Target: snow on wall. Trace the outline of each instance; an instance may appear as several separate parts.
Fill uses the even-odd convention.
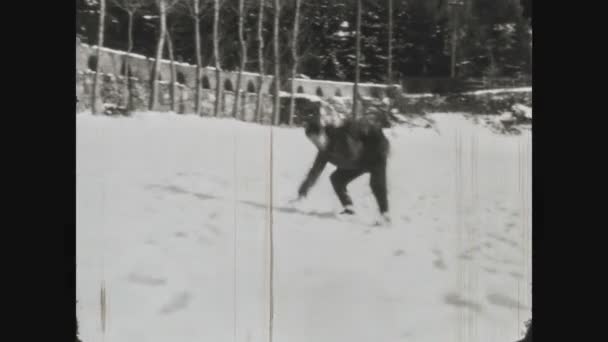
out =
[[[350,82],[330,81],[295,78],[296,89],[301,89],[305,94],[316,95],[325,98],[352,94],[354,84]],[[101,59],[98,64],[102,72],[120,75],[124,73],[124,63],[126,52],[102,47]],[[131,75],[143,80],[149,80],[154,61],[154,59],[138,54],[130,54],[130,63]],[[77,42],[77,70],[91,69],[92,60],[96,59],[97,46]],[[178,74],[185,79],[185,84],[192,88],[196,83],[196,66],[180,62],[174,62]],[[361,96],[381,97],[385,95],[386,84],[360,83],[359,89]],[[241,89],[247,90],[251,81],[257,92],[259,74],[251,72],[242,72],[242,78]],[[215,68],[210,66],[201,68],[201,79],[206,78],[209,84],[210,89],[216,89]],[[222,70],[220,78],[223,87],[228,81],[235,90],[238,72]],[[160,64],[160,78],[165,81],[170,79],[170,61],[163,59]],[[271,93],[273,75],[263,75],[262,93]],[[290,91],[290,81],[281,90]]]

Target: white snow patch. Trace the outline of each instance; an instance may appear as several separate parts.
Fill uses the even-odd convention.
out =
[[[422,342],[458,342],[515,341],[523,337],[524,323],[530,316],[531,246],[531,146],[530,131],[517,136],[499,136],[455,113],[430,115],[443,134],[426,129],[395,128],[388,171],[392,226],[383,228],[369,226],[377,210],[365,175],[348,186],[359,216],[351,222],[331,217],[339,207],[328,178],[334,167],[329,166],[300,207],[287,205],[315,157],[315,149],[300,129],[270,127],[231,120],[165,113],[136,113],[130,119],[81,114],[77,116],[77,313],[82,341],[140,341],[157,342],[232,341],[249,342],[268,341],[268,242],[270,188],[272,197],[275,256],[274,336],[277,341],[356,342],[411,340]],[[100,327],[100,285],[106,285],[107,327],[103,337]],[[270,154],[271,131],[274,145],[272,160]]]
[[[432,97],[436,96],[436,95],[428,93],[421,93],[419,94],[404,94],[403,96],[406,98],[425,98]]]
[[[121,56],[128,54],[124,51],[112,49],[105,47],[101,47],[101,51],[107,52]],[[128,57],[132,58],[148,60],[153,59],[152,57],[148,57],[140,54],[130,53]],[[182,62],[175,62],[174,60],[174,65],[184,67],[188,67],[192,68],[197,66]],[[95,50],[97,49],[97,45],[89,45],[85,43],[80,43],[83,47]],[[171,60],[161,59],[161,63],[167,64],[171,64]]]
[[[109,52],[114,54],[121,55],[126,55],[126,51],[116,50],[104,47],[101,47],[101,51]],[[132,53],[128,55],[130,56],[128,57],[134,58],[147,60],[150,58],[139,54]],[[81,43],[82,46],[90,49],[95,50],[97,49],[97,45],[89,45],[85,43]]]
[[[528,106],[521,104],[515,104],[511,107],[515,115],[519,116],[523,116],[523,117],[531,120],[532,118],[532,108]]]
[[[294,96],[296,98],[301,98],[306,99],[312,102],[318,102],[323,100],[319,97],[320,96],[308,94],[302,93],[295,93]],[[291,93],[289,92],[284,91],[280,91],[279,96],[282,97],[291,97]]]
[[[462,93],[464,94],[470,94],[474,95],[491,94],[505,93],[524,92],[532,92],[532,87],[521,87],[517,88],[506,88],[494,89],[482,90],[467,92]]]

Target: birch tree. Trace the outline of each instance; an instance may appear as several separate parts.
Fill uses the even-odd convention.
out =
[[[258,83],[257,95],[256,99],[255,120],[256,122],[261,120],[262,90],[264,78],[264,43],[263,30],[264,10],[265,0],[259,0],[258,6],[259,6],[257,29],[258,51],[258,64],[259,68]]]
[[[244,26],[245,4],[245,0],[238,0],[238,36],[240,48],[240,63],[239,70],[237,76],[235,96],[233,111],[233,117],[237,118],[239,110],[241,97],[242,75],[246,65],[247,61],[247,46],[246,42],[244,38]]]
[[[358,86],[359,88],[360,72],[361,46],[361,24],[362,4],[362,0],[357,0],[357,7],[356,30],[356,50],[355,73],[355,83],[353,89],[353,102],[352,113],[353,119],[357,117],[359,94]]]
[[[158,103],[158,80],[160,72],[160,64],[162,58],[167,31],[167,12],[180,0],[154,0],[159,10],[159,19],[160,29],[155,58],[150,81],[150,85],[149,110],[156,110]]]
[[[392,51],[393,29],[393,0],[388,0],[388,45],[387,49],[388,54],[387,61],[387,91],[391,91],[393,85],[392,56]],[[387,118],[391,118],[392,115],[391,110],[392,104],[392,100],[391,96],[386,96],[388,97],[387,110]]]
[[[118,7],[127,13],[128,17],[127,30],[127,50],[125,55],[123,64],[125,81],[124,84],[124,90],[123,92],[124,96],[123,101],[126,106],[127,110],[132,110],[132,82],[130,76],[130,61],[133,48],[133,21],[135,14],[150,0],[113,0],[113,3]]]
[[[273,108],[272,114],[273,118],[273,122],[276,126],[279,122],[280,110],[280,62],[279,37],[279,31],[280,7],[280,0],[274,0],[273,4],[274,12],[274,26],[273,33],[274,67],[274,85]]]
[[[219,52],[219,22],[220,0],[214,0],[213,30],[213,51],[216,82],[215,97],[214,110],[213,116],[218,118],[221,102],[222,87],[221,80],[221,68]]]
[[[176,96],[176,70],[173,49],[173,42],[170,31],[171,30],[167,29],[166,37],[167,41],[167,47],[170,63],[170,110],[175,112]]]
[[[291,92],[289,114],[289,126],[293,125],[293,122],[295,114],[295,99],[296,85],[295,81],[297,73],[298,67],[299,56],[298,55],[298,44],[299,24],[300,10],[301,0],[295,0],[295,4],[294,23],[293,30],[292,43],[291,50],[293,63],[291,73]]]
[[[91,109],[93,114],[98,114],[97,109],[97,101],[99,94],[100,69],[101,51],[103,44],[104,37],[106,4],[105,0],[100,0],[99,3],[100,7],[99,12],[98,35],[97,48],[96,54],[97,62],[93,85],[91,100]]]
[[[189,0],[186,2],[191,17],[193,21],[194,31],[194,40],[195,46],[196,64],[195,95],[195,103],[194,108],[196,115],[200,115],[201,91],[201,72],[202,64],[201,47],[200,24],[202,0]]]

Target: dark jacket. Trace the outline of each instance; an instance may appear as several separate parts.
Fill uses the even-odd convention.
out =
[[[338,127],[329,126],[321,128],[317,125],[309,125],[306,129],[306,134],[317,134],[324,132],[328,140],[328,144],[325,150],[320,151],[320,155],[330,163],[334,165],[338,168],[347,169],[361,169],[368,170],[371,166],[376,165],[381,161],[385,161],[388,155],[389,149],[389,142],[383,132],[381,127],[362,119],[357,120],[347,119],[344,124]]]

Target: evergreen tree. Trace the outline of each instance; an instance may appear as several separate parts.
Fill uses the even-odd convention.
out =
[[[479,77],[486,75],[511,77],[531,73],[531,0],[464,0],[464,5],[459,9],[458,26],[455,37],[457,45],[456,57],[458,77]],[[392,70],[396,81],[408,77],[446,77],[450,75],[450,64],[454,18],[447,0],[393,0]],[[307,0],[301,5],[298,45],[298,72],[311,78],[354,82],[355,78],[355,46],[356,0]],[[383,83],[387,80],[388,56],[388,7],[386,1],[362,0],[360,81]],[[190,11],[175,9],[166,14],[170,24],[175,58],[196,65],[197,59],[196,41],[200,42],[200,66],[215,64],[213,44],[214,13],[213,0],[200,0],[200,21],[195,27]],[[261,41],[257,34],[259,10],[259,2],[251,0],[252,4],[244,9],[243,32],[245,47],[252,54],[242,69],[259,70],[260,62],[265,61],[262,72],[274,73],[273,17],[268,3],[261,25],[261,39],[267,43],[260,52],[258,47]],[[222,69],[231,71],[240,69],[243,48],[237,28],[239,20],[238,0],[225,0],[219,11],[217,53]],[[132,52],[153,57],[157,51],[157,42],[161,28],[156,0],[147,0],[132,21]],[[105,46],[115,49],[129,50],[129,15],[110,0],[106,10]],[[77,0],[76,26],[83,42],[96,45],[98,37],[99,0]],[[279,23],[278,46],[291,46],[295,1],[281,1],[282,13]],[[280,87],[286,89],[291,75],[294,58],[290,48],[282,48],[279,52]],[[196,40],[196,26],[201,30]]]

